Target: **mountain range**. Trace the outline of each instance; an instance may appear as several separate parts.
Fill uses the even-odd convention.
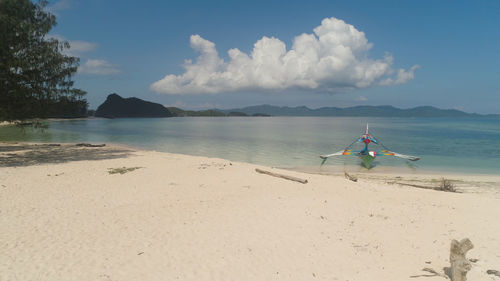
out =
[[[225,110],[213,109],[227,114],[231,112],[240,112],[248,115],[263,114],[274,116],[338,116],[361,117],[484,117],[500,117],[498,114],[482,115],[474,113],[468,113],[454,109],[441,109],[430,106],[423,106],[407,109],[402,109],[387,105],[379,106],[358,106],[342,108],[336,107],[325,107],[314,109],[309,108],[305,106],[291,107],[283,107],[268,105],[264,105],[252,106],[240,108],[228,109]]]
[[[265,105],[250,106],[241,108],[227,109],[212,109],[196,111],[192,110],[185,110],[175,107],[166,107],[160,104],[142,100],[134,97],[130,98],[123,98],[117,94],[110,94],[104,103],[99,106],[95,113],[96,117],[114,118],[137,117],[173,117],[196,116],[228,117],[239,116],[333,116],[356,117],[500,117],[499,114],[482,115],[474,113],[468,113],[454,109],[441,109],[430,106],[423,106],[407,109],[402,109],[387,105],[381,106],[358,106],[342,108],[336,107],[325,107],[314,109],[309,108],[305,106],[291,107],[283,107],[264,104]]]

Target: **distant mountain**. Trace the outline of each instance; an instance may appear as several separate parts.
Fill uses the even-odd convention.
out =
[[[232,111],[228,113],[227,116],[242,117],[247,117],[248,115],[242,112],[241,112]]]
[[[175,107],[165,107],[160,104],[142,100],[137,98],[123,98],[115,93],[109,95],[104,103],[99,106],[95,113],[96,117],[114,118],[127,117],[183,117],[187,116],[204,117],[223,117],[278,116],[333,116],[356,117],[487,117],[500,118],[499,114],[482,115],[473,113],[468,113],[453,109],[441,109],[430,106],[423,106],[407,109],[401,109],[391,106],[358,106],[342,108],[336,107],[324,107],[315,109],[311,109],[305,106],[291,107],[284,107],[268,105],[267,104],[233,109],[213,109],[197,111],[189,110],[185,110]]]
[[[409,109],[401,109],[391,106],[359,106],[343,108],[333,107],[324,107],[316,109],[311,109],[305,106],[293,107],[281,107],[269,105],[260,105],[241,108],[222,110],[217,110],[227,114],[234,112],[240,112],[248,115],[263,114],[274,116],[334,116],[367,117],[473,117],[486,116],[473,113],[467,113],[453,109],[440,109],[430,106],[422,106]],[[489,117],[494,117],[494,115],[486,115]]]
[[[175,107],[167,107],[174,117],[188,117],[186,116],[195,117],[265,117],[271,115],[259,113],[251,114],[247,114],[242,112],[234,111],[230,111],[226,113],[221,110],[215,109],[197,111],[189,110],[185,110]]]
[[[172,113],[166,108],[160,104],[142,100],[134,97],[130,98],[123,98],[117,94],[115,93],[109,95],[104,103],[99,106],[95,112],[95,117],[114,118],[139,117],[173,117]]]
[[[172,113],[174,117],[184,117],[188,116],[201,117],[217,117],[226,116],[226,114],[220,111],[216,110],[205,110],[199,111],[185,110],[175,107],[167,107],[168,110]]]

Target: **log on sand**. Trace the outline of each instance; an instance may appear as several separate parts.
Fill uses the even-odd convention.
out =
[[[299,182],[303,184],[304,184],[308,183],[307,179],[303,179],[291,176],[281,174],[263,170],[256,168],[255,171],[262,174],[266,174],[272,176],[281,178],[293,181]]]

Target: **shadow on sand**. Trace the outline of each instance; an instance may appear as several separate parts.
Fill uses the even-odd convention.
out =
[[[72,144],[4,144],[0,143],[0,167],[19,167],[43,164],[65,163],[74,161],[97,160],[123,158],[130,156],[133,151],[124,148],[110,147],[83,147]]]

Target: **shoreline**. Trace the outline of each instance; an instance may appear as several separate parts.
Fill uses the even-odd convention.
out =
[[[410,168],[402,166],[395,166],[385,165],[376,166],[369,170],[359,165],[336,165],[328,164],[324,166],[316,165],[318,166],[293,166],[271,165],[263,163],[254,163],[231,159],[228,159],[216,156],[207,156],[199,154],[190,154],[144,148],[137,146],[113,142],[92,142],[95,143],[104,143],[109,147],[113,147],[124,148],[132,150],[184,155],[198,157],[202,157],[222,159],[244,163],[294,171],[310,174],[327,175],[336,175],[343,174],[345,170],[350,173],[356,173],[370,175],[384,174],[389,175],[397,174],[423,176],[437,176],[442,174],[457,177],[500,177],[500,174],[496,174],[489,172],[479,173],[481,172],[469,172],[449,170],[440,170],[432,167],[424,168]],[[25,141],[0,141],[0,145],[5,144],[26,144],[33,145],[54,143],[68,145],[73,145],[78,142],[41,142],[37,141],[33,142]]]
[[[326,165],[322,167],[318,166],[297,166],[293,167],[279,166],[275,166],[278,168],[314,174],[324,175],[339,174],[343,174],[344,172],[370,175],[389,174],[417,175],[415,176],[436,176],[442,174],[457,176],[476,176],[480,177],[482,176],[486,177],[490,176],[493,177],[500,176],[499,174],[484,172],[485,173],[477,172],[465,172],[450,170],[441,170],[429,168],[409,168],[402,166],[389,166],[391,165],[378,166],[368,169],[360,165]]]
[[[4,140],[60,141],[88,141],[121,142],[143,149],[202,156],[227,158],[232,160],[294,169],[294,166],[319,165],[321,161],[317,156],[322,153],[333,149],[329,147],[350,142],[352,136],[359,134],[352,127],[359,121],[351,121],[349,126],[339,126],[344,122],[333,118],[326,120],[306,121],[300,122],[311,128],[303,132],[291,133],[289,139],[285,128],[295,122],[285,118],[280,121],[266,122],[240,121],[220,122],[204,118],[200,121],[180,120],[184,118],[146,120],[136,119],[118,119],[114,121],[104,121],[96,119],[54,121],[42,135],[28,129],[25,136],[20,130],[7,128],[0,130]],[[394,131],[384,132],[385,138],[392,140],[392,144],[399,142],[406,143],[407,147],[394,147],[397,151],[421,156],[422,160],[412,163],[418,172],[426,174],[436,172],[447,174],[495,174],[498,164],[495,160],[496,151],[492,150],[493,155],[481,147],[487,147],[486,141],[493,141],[491,133],[497,132],[498,126],[494,123],[473,122],[466,126],[461,126],[449,132],[464,132],[463,136],[469,136],[467,128],[474,128],[478,124],[478,137],[473,139],[461,138],[449,146],[443,143],[438,152],[427,149],[435,141],[442,141],[432,131],[439,131],[442,125],[453,129],[462,122],[439,122],[423,131],[419,131],[428,121],[408,119],[404,121],[396,121],[392,118],[387,118],[379,124],[379,128],[390,128]],[[367,173],[387,167],[400,173],[399,167],[407,168],[403,173],[412,173],[405,160],[392,157],[380,157],[375,160],[376,167]],[[358,159],[345,157],[328,160],[325,166],[357,163]],[[399,130],[410,130],[409,135],[423,134],[420,139],[414,140],[395,133]],[[337,128],[341,131],[331,133],[327,130],[321,131],[316,128]],[[198,132],[194,128],[201,125],[209,127]],[[243,126],[251,131],[250,135],[242,131]],[[113,137],[106,133],[108,129],[113,130]],[[227,132],[223,131],[227,124]]]
[[[76,147],[76,143],[70,142],[66,143],[16,142],[0,142],[0,147],[5,146],[30,146],[41,149],[49,147],[51,151],[47,151],[45,156],[40,155],[44,153],[35,154],[31,157],[43,157],[39,164],[48,165],[74,161],[91,160],[103,160],[116,158],[125,155],[130,155],[144,153],[152,153],[162,155],[170,155],[174,157],[188,157],[201,158],[209,160],[225,161],[269,169],[275,169],[297,173],[305,178],[309,175],[327,177],[344,178],[346,172],[364,182],[420,189],[421,188],[431,190],[438,188],[441,181],[445,179],[451,183],[458,193],[480,194],[500,199],[500,175],[494,174],[478,174],[472,173],[466,174],[449,172],[416,170],[409,173],[408,169],[388,166],[375,168],[368,170],[360,166],[351,165],[347,166],[307,167],[288,167],[272,166],[231,160],[218,157],[210,157],[199,155],[183,154],[143,149],[138,147],[116,143],[106,143],[103,149],[106,153],[99,153],[99,148],[86,148]],[[50,153],[61,148],[66,149],[63,162],[51,158]],[[0,168],[6,166],[1,163],[5,158],[6,152],[0,150]],[[29,163],[37,163],[36,159],[27,159]],[[25,147],[23,153],[29,148]],[[24,166],[21,162],[17,165]],[[15,154],[9,155],[15,158]],[[85,150],[91,153],[84,153]]]
[[[194,157],[233,162],[248,165],[252,165],[269,169],[276,169],[294,172],[306,175],[314,175],[344,178],[346,172],[364,181],[386,184],[406,185],[408,186],[415,185],[424,186],[430,189],[436,187],[441,179],[445,179],[450,181],[457,188],[457,192],[476,193],[483,193],[500,199],[500,175],[496,174],[458,173],[459,172],[419,170],[409,171],[405,168],[401,168],[390,166],[376,167],[369,170],[363,167],[355,165],[339,166],[333,165],[322,167],[311,166],[309,167],[293,167],[269,166],[262,164],[237,161],[216,157],[211,157],[200,155],[185,154],[143,149],[139,147],[117,143],[105,143],[105,150],[116,151],[119,153],[138,153],[145,152],[170,155],[182,157]],[[28,146],[41,147],[55,145],[51,148],[57,149],[58,145],[67,148],[71,148],[77,144],[73,142],[44,143],[40,142],[0,142],[0,148],[2,145],[15,146]],[[2,157],[5,152],[0,151],[0,169],[2,166]],[[107,156],[96,157],[96,160],[105,160]],[[49,161],[41,164],[57,164]],[[112,152],[110,157],[116,157]],[[96,151],[96,149],[91,148],[90,151]],[[72,155],[65,155],[67,159]],[[73,152],[68,151],[69,154]]]

